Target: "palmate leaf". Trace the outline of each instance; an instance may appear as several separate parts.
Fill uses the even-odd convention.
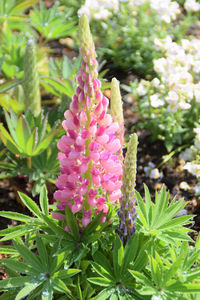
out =
[[[42,84],[44,83],[50,87],[53,88],[54,91],[57,92],[57,96],[61,96],[62,94],[62,93],[66,95],[71,98],[72,97],[74,93],[74,89],[72,84],[70,80],[64,80],[64,82],[62,82],[57,79],[56,79],[49,77],[42,77],[40,80]]]
[[[39,257],[37,256],[30,250],[25,246],[22,244],[21,244],[14,242],[14,245],[16,249],[19,253],[25,260],[26,261],[32,266],[32,268],[36,270],[36,272],[43,272],[45,268],[39,259]]]
[[[175,243],[176,239],[188,241],[192,241],[191,240],[187,233],[192,230],[186,229],[182,226],[190,224],[193,217],[193,215],[182,216],[180,217],[176,217],[177,213],[183,209],[187,203],[183,199],[179,199],[177,202],[174,198],[170,204],[169,201],[169,194],[164,186],[158,194],[156,191],[155,202],[154,204],[151,198],[148,188],[145,185],[145,203],[139,193],[136,190],[137,208],[138,218],[136,221],[142,231],[149,235],[153,236],[169,243]]]
[[[106,256],[103,255],[100,251],[96,251],[93,258],[95,262],[103,267],[106,271],[106,272],[110,274],[110,276],[114,277],[114,271],[109,261]]]
[[[105,269],[100,265],[94,262],[91,262],[91,264],[93,268],[98,274],[104,278],[105,278],[114,282],[115,282],[115,277],[114,277]]]

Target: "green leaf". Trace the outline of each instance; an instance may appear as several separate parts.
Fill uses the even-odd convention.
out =
[[[95,298],[91,298],[94,300],[104,300],[108,299],[109,296],[112,295],[113,291],[114,293],[114,289],[112,288],[108,289],[105,289],[100,292]]]
[[[40,210],[34,201],[26,195],[20,192],[17,193],[19,194],[20,198],[27,208],[36,216],[40,218],[41,217],[41,213]]]
[[[19,261],[9,258],[5,258],[7,259],[1,259],[0,263],[1,263],[11,269],[15,271],[17,271],[23,274],[27,274],[32,275],[30,274],[34,273],[34,269],[28,265]]]
[[[126,271],[130,263],[130,262],[135,260],[138,249],[139,241],[139,236],[137,232],[135,232],[131,237],[126,245],[124,252],[124,258],[122,268],[122,274]]]
[[[171,292],[180,292],[181,290],[181,293],[193,293],[198,292],[199,294],[200,290],[200,286],[199,284],[187,283],[189,284],[185,283],[174,283],[174,284],[167,286],[167,288],[166,289]]]
[[[112,294],[112,296],[110,298],[110,300],[118,300],[118,297],[116,293]]]
[[[171,220],[160,226],[158,226],[158,229],[164,229],[173,228],[178,225],[188,225],[186,224],[191,223],[190,219],[194,216],[192,215],[187,215],[183,216],[177,217],[176,218]]]
[[[147,240],[142,246],[135,260],[134,265],[134,269],[136,269],[138,271],[142,270],[144,267],[148,262],[148,257],[146,251],[146,250],[148,251],[150,247],[151,241],[152,240]]]
[[[163,185],[159,194],[156,193],[155,201],[156,205],[155,206],[153,219],[152,226],[155,226],[157,223],[162,212],[166,210],[169,202],[169,193],[166,193],[166,189]]]
[[[22,236],[35,230],[35,228],[31,225],[18,225],[20,226],[10,227],[0,232],[2,236],[4,236],[5,237],[1,238],[1,241],[7,241],[13,239],[17,237]]]
[[[14,255],[18,254],[17,250],[12,246],[1,246],[0,249],[0,253],[3,254],[9,254]]]
[[[123,245],[121,241],[121,240],[117,234],[114,242],[113,253],[113,262],[115,275],[117,279],[120,279],[121,275],[121,270],[124,257],[124,252]]]
[[[78,269],[69,268],[71,269],[65,270],[61,270],[55,273],[54,276],[60,278],[60,279],[64,279],[69,278],[75,275],[80,272],[82,271]]]
[[[135,271],[133,270],[129,270],[129,271],[134,278],[136,279],[144,285],[148,287],[148,286],[153,287],[153,283],[143,274],[140,272]]]
[[[0,85],[0,93],[3,93],[16,86],[17,86],[17,85],[22,83],[22,80],[13,80],[11,81],[7,81],[4,83]]]
[[[76,221],[76,219],[70,208],[66,205],[66,207],[65,211],[67,224],[69,227],[71,232],[75,239],[76,240],[78,241],[80,238],[79,230],[78,225]]]
[[[58,130],[53,130],[55,131],[51,131],[39,144],[34,151],[32,155],[34,156],[38,155],[46,149],[47,149],[49,145],[54,137],[58,132]]]
[[[154,257],[150,257],[151,272],[152,276],[152,281],[154,281],[157,287],[160,288],[162,283],[162,276],[159,266],[159,260],[154,259]],[[159,256],[156,251],[155,256],[156,254],[156,258],[159,258]],[[162,269],[162,266],[161,267]]]
[[[57,278],[53,278],[53,279],[52,281],[54,286],[58,291],[63,292],[69,294],[67,293],[71,294],[71,291],[70,291],[62,280]]]
[[[22,289],[20,291],[17,295],[15,299],[16,300],[21,300],[28,295],[39,286],[34,283],[30,283],[28,284]],[[38,284],[41,285],[41,284],[42,283]]]
[[[200,248],[200,233],[199,233],[196,241],[195,248],[198,249]]]
[[[18,244],[15,242],[14,241],[14,245],[16,249],[25,260],[30,263],[33,268],[38,272],[43,272],[44,268],[42,264],[40,262],[39,258],[34,254],[28,248],[22,244]]]
[[[48,270],[48,264],[50,263],[48,259],[48,254],[46,248],[42,239],[42,237],[41,239],[37,233],[36,238],[36,243],[39,256],[39,257],[41,264],[43,264],[46,270]]]
[[[47,192],[46,185],[44,185],[41,190],[40,197],[40,206],[42,211],[44,215],[48,216],[49,211],[48,210],[48,203]]]
[[[57,234],[59,236],[61,236],[67,240],[71,242],[74,242],[73,236],[69,233],[67,232],[61,227],[56,223],[57,222],[44,215],[41,215],[41,217],[53,232]]]
[[[145,228],[147,231],[149,227],[147,221],[148,220],[147,217],[147,213],[145,205],[143,200],[139,193],[136,190],[135,193],[138,205],[138,213],[141,220],[141,221],[145,227]]]
[[[6,290],[6,289],[11,288],[20,287],[24,285],[26,284],[24,283],[29,283],[31,281],[32,277],[33,276],[25,276],[21,277],[16,277],[5,279],[0,281],[0,289],[2,289],[2,288]]]
[[[69,80],[65,80],[65,83],[63,83],[60,81],[56,79],[49,77],[43,77],[42,76],[41,81],[43,81],[49,85],[57,91],[58,91],[61,96],[62,92],[64,94],[71,98],[73,96],[74,92],[73,86]]]
[[[88,237],[93,231],[94,233],[96,229],[100,223],[100,222],[102,218],[102,213],[103,215],[102,210],[90,223],[86,226],[82,232],[82,236],[86,235],[84,236]]]
[[[114,275],[112,267],[109,261],[106,256],[103,255],[100,251],[96,251],[94,255],[93,256],[94,261],[100,265],[113,277],[114,277]]]
[[[92,278],[88,278],[87,280],[92,283],[96,285],[98,285],[108,287],[112,285],[113,284],[112,281],[111,281],[108,279],[100,277],[90,277]]]
[[[26,215],[21,214],[21,213],[6,211],[0,211],[0,216],[6,218],[15,220],[27,223],[28,222],[30,222],[32,218]]]
[[[16,132],[18,143],[23,150],[24,154],[26,151],[26,145],[30,135],[31,134],[29,126],[24,116],[20,116],[17,123]]]
[[[187,242],[183,242],[181,247],[181,251],[179,256],[177,260],[172,262],[172,264],[170,268],[166,274],[165,279],[166,284],[173,276],[181,265],[183,264],[185,256],[187,252],[188,245]]]
[[[10,151],[14,154],[20,155],[22,152],[22,151],[11,137],[7,131],[1,123],[0,125],[0,137],[3,143],[8,149]]]
[[[148,225],[151,226],[153,211],[153,207],[154,209],[153,202],[152,204],[150,193],[148,188],[144,183],[145,195],[145,204],[147,215]]]
[[[30,135],[27,141],[26,146],[26,152],[28,156],[33,156],[34,149],[36,148],[38,139],[38,128],[35,128]]]
[[[8,291],[10,292],[5,292],[0,296],[0,300],[11,300],[15,299],[16,293],[16,291]]]
[[[101,276],[105,278],[114,282],[115,282],[115,278],[105,269],[100,265],[94,262],[91,262],[91,264],[94,270]]]
[[[18,119],[17,115],[11,110],[9,115],[4,109],[4,111],[5,117],[9,131],[10,131],[11,136],[16,144],[18,147],[19,145],[17,139],[16,130]],[[22,150],[21,147],[20,149]]]

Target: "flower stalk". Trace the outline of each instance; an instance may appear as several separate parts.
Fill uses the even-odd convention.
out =
[[[24,60],[24,111],[28,110],[29,109],[32,111],[34,116],[37,117],[41,112],[41,101],[39,83],[39,78],[37,69],[36,52],[34,41],[31,38],[27,43]]]
[[[131,137],[128,146],[127,151],[124,162],[123,171],[123,177],[122,196],[120,200],[120,209],[118,213],[120,223],[117,232],[124,244],[126,243],[131,236],[135,231],[135,225],[134,221],[136,217],[135,200],[135,195],[136,173],[136,165],[137,149],[138,139],[135,133]]]
[[[79,25],[80,41],[80,51],[82,58],[81,68],[77,80],[78,85],[70,106],[70,109],[65,112],[65,120],[61,123],[66,133],[57,144],[60,152],[58,157],[61,165],[61,174],[56,182],[58,189],[54,194],[55,200],[59,201],[57,208],[64,211],[67,204],[73,213],[77,216],[80,229],[85,226],[98,214],[103,211],[102,223],[105,221],[110,204],[115,204],[121,196],[122,174],[122,161],[118,158],[122,151],[122,145],[118,137],[119,125],[108,112],[108,108],[109,100],[101,93],[101,84],[98,77],[96,54],[87,18],[84,14],[80,19]],[[109,203],[107,200],[109,194]]]

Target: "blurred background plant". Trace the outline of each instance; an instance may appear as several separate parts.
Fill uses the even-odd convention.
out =
[[[200,90],[199,81],[200,66],[199,53],[199,40],[195,38],[189,39],[182,39],[180,44],[173,42],[171,36],[168,36],[164,39],[155,39],[154,42],[156,47],[162,50],[163,57],[153,60],[154,65],[154,69],[157,74],[151,81],[143,79],[139,81],[130,82],[130,87],[124,86],[124,89],[132,94],[138,102],[135,108],[138,112],[141,118],[140,125],[141,128],[146,128],[150,131],[153,140],[162,139],[169,152],[177,146],[191,144],[194,139],[194,134],[193,129],[199,121],[200,106],[199,101]]]

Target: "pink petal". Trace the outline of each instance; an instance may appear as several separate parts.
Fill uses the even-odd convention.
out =
[[[64,215],[60,213],[52,212],[52,216],[54,219],[61,220],[65,220],[66,219],[65,215]]]

